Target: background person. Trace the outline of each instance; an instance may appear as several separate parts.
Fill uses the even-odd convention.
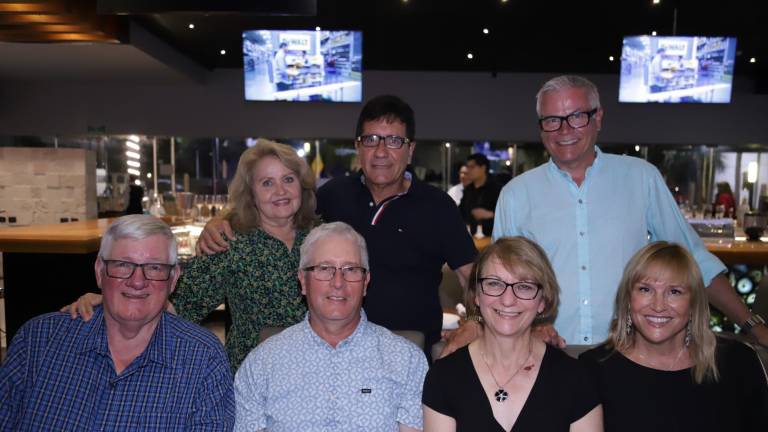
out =
[[[543,251],[535,243],[522,237],[501,238],[481,252],[473,267],[465,301],[469,313],[479,313],[485,329],[479,339],[436,362],[428,372],[424,386],[423,396],[425,431],[491,431],[495,430],[538,431],[602,431],[602,412],[597,393],[584,367],[561,350],[545,345],[539,338],[532,336],[533,322],[551,320],[557,313],[559,288],[555,276]]]
[[[696,262],[682,246],[665,242],[654,242],[641,249],[627,264],[615,300],[615,318],[612,323],[610,337],[604,344],[583,354],[580,358],[593,372],[600,390],[605,413],[606,431],[620,431],[624,432],[669,430],[682,431],[768,431],[768,384],[755,352],[739,342],[716,338],[709,328],[709,310],[706,291]]]
[[[164,311],[167,298],[175,288],[179,273],[175,238],[169,227],[160,220],[148,215],[131,215],[119,218],[111,224],[103,236],[95,268],[96,281],[104,296],[103,306],[96,307],[90,320],[73,319],[60,312],[39,316],[26,323],[15,336],[10,345],[7,358],[0,368],[0,431],[159,430],[188,431],[229,431],[233,427],[235,412],[232,378],[221,342],[208,331]]]
[[[490,163],[487,157],[479,152],[469,156],[466,163],[467,169],[467,176],[471,183],[465,187],[463,196],[459,207],[465,222],[470,228],[470,233],[476,234],[478,224],[482,227],[482,232],[486,235],[491,235],[494,223],[494,213],[501,188],[489,174]]]
[[[226,349],[234,372],[249,352],[257,345],[262,328],[272,326],[289,326],[302,320],[306,310],[295,275],[299,261],[299,247],[316,220],[315,211],[314,176],[305,161],[289,146],[261,139],[257,144],[242,154],[233,180],[229,189],[230,210],[225,217],[237,233],[226,252],[222,254],[196,257],[187,264],[179,281],[178,290],[171,300],[178,315],[195,322],[200,322],[222,303],[227,302],[233,324],[227,333]],[[100,301],[92,294],[85,294],[71,309],[74,316],[76,307],[85,317],[89,315],[90,304]]]
[[[414,431],[422,429],[421,391],[427,367],[425,356],[415,345],[379,326],[369,322],[361,308],[370,277],[365,240],[346,223],[336,222],[318,226],[312,230],[301,247],[301,261],[298,277],[310,311],[303,321],[268,339],[250,354],[236,375],[237,431],[269,430],[274,432],[315,431]]]
[[[454,185],[448,189],[447,193],[455,202],[457,206],[460,205],[463,194],[464,188],[471,182],[467,176],[467,169],[466,164],[462,164],[460,167],[458,172],[459,182],[458,184]]]
[[[523,235],[539,243],[549,256],[562,289],[560,311],[554,325],[558,333],[571,344],[593,345],[607,338],[612,316],[612,301],[623,269],[633,254],[651,241],[666,240],[684,245],[694,256],[706,283],[709,301],[735,323],[744,324],[759,320],[752,315],[723,274],[727,269],[706,247],[681,213],[664,180],[656,168],[642,159],[603,153],[596,145],[604,114],[596,86],[584,77],[566,75],[554,78],[545,83],[537,94],[537,110],[542,142],[550,156],[550,161],[511,180],[502,190],[495,212],[494,238]],[[768,345],[768,326],[755,324],[751,331],[762,345]]]

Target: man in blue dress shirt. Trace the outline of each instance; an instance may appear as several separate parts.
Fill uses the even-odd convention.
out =
[[[641,158],[604,154],[595,144],[604,118],[596,86],[584,78],[576,76],[559,76],[545,83],[536,96],[542,143],[550,155],[550,161],[513,179],[502,190],[495,212],[494,238],[521,235],[536,241],[548,253],[562,290],[560,307],[555,326],[558,333],[570,344],[593,345],[606,339],[613,314],[613,302],[623,268],[634,253],[651,241],[664,240],[681,244],[691,251],[703,274],[711,303],[735,322],[741,324],[754,319],[723,274],[725,267],[715,256],[708,252],[701,240],[682,215],[658,170]],[[764,346],[768,342],[768,329],[763,325],[755,325],[752,332]]]
[[[235,383],[237,414],[235,431],[269,430],[273,432],[352,431],[414,431],[422,429],[421,393],[427,365],[423,352],[412,343],[367,320],[361,306],[370,278],[365,240],[350,226],[340,221],[322,225],[311,231],[302,244],[298,276],[310,310],[304,321],[288,328],[257,346],[246,359],[236,374]]]
[[[179,267],[176,262],[176,242],[168,225],[152,216],[132,215],[119,218],[105,232],[95,266],[96,280],[103,294],[103,306],[96,307],[92,318],[87,322],[60,312],[39,316],[26,323],[15,336],[9,348],[7,359],[0,369],[0,430],[29,431],[80,431],[89,430],[112,431],[230,431],[234,423],[234,396],[230,368],[221,343],[209,331],[165,312],[166,299],[174,289],[179,275]]]

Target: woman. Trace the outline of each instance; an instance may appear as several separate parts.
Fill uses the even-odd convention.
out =
[[[544,252],[538,245],[522,237],[501,238],[484,250],[474,263],[466,296],[469,316],[480,316],[484,331],[479,339],[434,364],[427,374],[423,391],[424,431],[602,431],[602,414],[597,395],[587,373],[578,362],[559,350],[546,345],[530,334],[533,323],[550,321],[556,316],[560,288]]]
[[[302,320],[306,311],[296,276],[299,262],[299,248],[308,231],[316,222],[315,209],[314,176],[305,161],[289,146],[260,139],[257,145],[245,151],[240,158],[235,176],[229,188],[229,213],[225,216],[237,233],[226,252],[214,255],[194,257],[184,268],[171,301],[178,315],[198,323],[226,299],[232,319],[232,325],[227,335],[226,347],[233,372],[257,344],[261,328],[271,326],[289,326]],[[91,304],[101,303],[100,295],[86,294],[71,308],[89,316]]]
[[[580,358],[592,371],[597,381],[605,412],[606,431],[768,431],[768,390],[758,359],[752,350],[739,342],[716,339],[709,327],[709,307],[704,285],[698,266],[688,252],[681,246],[665,242],[656,242],[648,245],[635,254],[625,268],[615,302],[615,314],[609,338],[606,343],[583,354]]]

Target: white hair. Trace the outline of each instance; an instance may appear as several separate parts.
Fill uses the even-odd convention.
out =
[[[167,224],[154,216],[148,215],[135,214],[123,216],[114,221],[109,227],[102,237],[99,253],[100,257],[108,259],[111,253],[114,242],[123,239],[141,240],[154,235],[160,235],[166,238],[169,243],[168,256],[170,260],[169,264],[175,265],[177,260],[177,247],[175,237]]]
[[[541,99],[544,93],[552,91],[559,91],[565,89],[571,89],[573,88],[585,90],[592,110],[600,107],[600,99],[598,90],[594,83],[583,77],[574,75],[561,75],[549,80],[541,87],[536,96],[536,109],[537,115],[541,116]]]
[[[365,239],[349,225],[343,222],[334,222],[320,225],[315,228],[307,235],[300,248],[300,263],[299,267],[303,269],[308,266],[315,244],[320,240],[330,237],[338,237],[354,241],[359,249],[361,262],[360,265],[369,271],[369,264],[368,253]]]

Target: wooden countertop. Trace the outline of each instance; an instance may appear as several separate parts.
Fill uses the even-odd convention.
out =
[[[95,252],[99,249],[101,237],[113,219],[97,219],[83,221],[55,224],[4,228],[0,229],[0,252],[31,253],[54,253],[77,254]]]

